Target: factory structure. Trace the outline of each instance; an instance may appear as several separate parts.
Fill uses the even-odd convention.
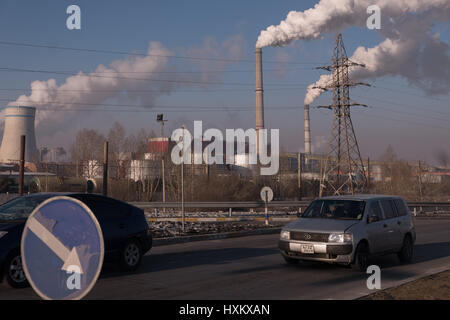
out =
[[[66,151],[62,148],[49,149],[44,147],[38,149],[36,141],[35,128],[36,107],[28,106],[9,106],[4,109],[4,130],[0,148],[0,193],[7,192],[16,192],[18,183],[18,167],[20,160],[20,137],[25,135],[25,188],[28,192],[59,191],[98,192],[102,184],[103,174],[103,162],[95,159],[85,159],[81,162],[76,164],[69,164]],[[161,137],[151,138],[148,142],[147,152],[138,156],[131,153],[122,153],[115,156],[114,163],[109,164],[108,175],[109,179],[124,180],[143,185],[145,181],[161,179],[163,167],[171,165],[170,156],[172,149],[176,144],[162,133]],[[286,179],[299,179],[299,189],[301,180],[317,183],[324,177],[325,163],[330,159],[326,156],[313,154],[311,139],[309,105],[304,105],[304,152],[286,153],[281,154],[280,163],[280,172],[273,178],[279,181]],[[244,154],[236,154],[236,144],[233,149],[234,165],[210,165],[188,165],[192,176],[209,175],[212,171],[216,175],[227,175],[234,174],[250,179],[258,175],[257,165],[249,165],[249,151],[250,147],[247,142]],[[256,148],[258,155],[260,150],[259,131],[265,128],[262,48],[256,48],[255,56],[256,60],[255,103],[255,127],[257,135]],[[384,181],[382,170],[382,163],[371,162],[369,182]],[[428,175],[424,173],[424,180],[437,183],[442,180],[442,173],[432,173],[431,169]],[[202,141],[202,153],[212,141]],[[191,159],[197,158],[193,144],[191,150]],[[71,171],[61,170],[68,166],[73,166]],[[224,164],[226,158],[231,156],[224,154]],[[224,141],[223,150],[227,149]]]

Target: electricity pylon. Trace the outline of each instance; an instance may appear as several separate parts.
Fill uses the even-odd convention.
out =
[[[367,106],[353,102],[350,98],[349,93],[351,87],[358,85],[369,85],[365,83],[357,82],[352,82],[349,78],[349,67],[365,67],[365,65],[354,62],[348,59],[341,35],[338,33],[331,65],[317,68],[330,71],[332,75],[332,79],[331,83],[323,87],[314,87],[326,91],[333,90],[333,104],[325,106],[319,106],[319,108],[327,108],[333,111],[333,119],[327,156],[321,178],[319,197],[325,194],[331,195],[350,194],[360,193],[366,190],[367,184],[365,171],[350,114],[350,108],[353,106]]]

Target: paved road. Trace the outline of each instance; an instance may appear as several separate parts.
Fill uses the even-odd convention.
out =
[[[351,299],[370,293],[366,286],[367,275],[353,271],[349,268],[322,264],[290,266],[285,264],[276,247],[279,235],[262,235],[230,239],[195,242],[157,247],[152,250],[151,254],[145,256],[139,272],[135,274],[122,274],[116,272],[108,265],[91,293],[86,298],[91,299]],[[382,288],[402,283],[409,280],[450,268],[450,219],[418,220],[416,224],[418,233],[414,263],[400,266],[395,255],[383,257],[372,261],[382,267]],[[0,286],[0,299],[33,299],[38,298],[31,288],[14,290]]]

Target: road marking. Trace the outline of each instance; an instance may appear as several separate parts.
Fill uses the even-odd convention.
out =
[[[29,218],[28,227],[32,232],[50,248],[64,263],[61,269],[67,271],[70,266],[78,266],[81,275],[83,272],[76,248],[75,246],[70,250],[63,245],[59,240],[38,221],[33,217]]]

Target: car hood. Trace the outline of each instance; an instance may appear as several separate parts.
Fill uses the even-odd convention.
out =
[[[0,231],[7,231],[14,228],[19,226],[20,225],[24,225],[24,222],[15,222],[11,223],[5,222],[0,222]]]
[[[285,230],[298,231],[312,232],[323,233],[338,233],[343,232],[355,224],[359,222],[359,220],[350,220],[318,218],[300,218],[290,223],[284,227]]]

